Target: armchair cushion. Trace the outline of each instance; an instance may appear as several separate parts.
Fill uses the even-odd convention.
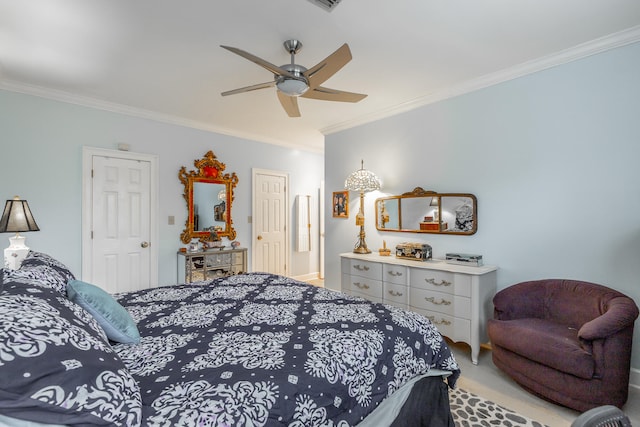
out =
[[[568,373],[586,379],[592,378],[595,370],[595,362],[592,354],[581,346],[576,329],[557,323],[542,319],[526,318],[500,322],[499,326],[493,318],[489,320],[489,328],[493,344],[500,346],[522,356],[560,371]]]

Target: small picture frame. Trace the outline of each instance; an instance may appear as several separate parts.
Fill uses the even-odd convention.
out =
[[[349,216],[348,205],[349,207],[349,194],[348,190],[342,190],[344,191],[333,192],[332,206],[333,216],[335,218],[348,218]]]

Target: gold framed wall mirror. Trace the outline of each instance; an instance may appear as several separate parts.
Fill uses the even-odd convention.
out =
[[[476,233],[477,229],[477,199],[473,194],[463,193],[439,193],[432,191],[426,191],[417,186],[413,191],[394,196],[379,198],[375,200],[376,220],[376,230],[384,231],[469,235]]]
[[[184,187],[183,196],[187,204],[188,214],[184,230],[180,236],[181,241],[186,244],[195,239],[205,242],[210,241],[215,233],[219,237],[226,237],[231,240],[235,239],[236,232],[233,226],[232,213],[232,204],[234,200],[234,190],[238,182],[238,178],[235,172],[231,173],[224,173],[226,165],[218,160],[213,151],[208,151],[203,158],[194,160],[195,169],[187,172],[186,167],[181,167],[178,176]]]

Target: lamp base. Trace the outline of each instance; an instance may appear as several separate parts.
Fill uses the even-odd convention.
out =
[[[354,248],[353,252],[355,253],[362,254],[367,254],[371,253],[371,249],[370,251],[367,247],[363,247],[359,246],[359,247]]]
[[[358,238],[358,242],[355,247],[353,252],[355,253],[362,254],[368,254],[372,252],[368,248],[365,239],[364,221],[364,217],[362,214],[362,220],[360,224],[360,230]]]
[[[22,236],[16,235],[9,238],[10,246],[4,250],[4,265],[6,269],[16,270],[20,268],[22,262],[26,257],[28,255],[29,249],[25,244],[26,238]]]

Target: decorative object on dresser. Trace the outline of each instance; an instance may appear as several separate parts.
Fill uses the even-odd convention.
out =
[[[435,324],[443,335],[457,342],[464,342],[470,345],[472,362],[477,365],[480,345],[489,341],[486,326],[493,313],[492,299],[496,291],[496,275],[497,267],[488,265],[477,267],[447,264],[443,259],[420,262],[399,258],[343,253],[341,257],[342,291],[348,294],[414,311],[427,317]]]
[[[18,195],[11,200],[7,200],[5,206],[4,211],[0,220],[0,232],[16,232],[14,236],[9,238],[10,244],[4,251],[4,264],[5,268],[15,270],[19,268],[22,262],[27,256],[29,249],[25,244],[26,238],[18,234],[21,232],[40,231],[34,219],[26,200],[21,200]]]
[[[391,252],[391,250],[387,248],[386,241],[383,241],[383,247],[379,249],[379,255],[382,256],[390,256]]]
[[[365,240],[364,221],[364,193],[374,191],[380,189],[381,183],[378,177],[372,172],[364,169],[364,162],[362,159],[360,169],[350,174],[345,181],[345,188],[350,191],[356,191],[360,193],[360,205],[358,214],[356,216],[356,225],[360,226],[359,239],[354,249],[353,253],[367,254],[372,252],[367,247]]]
[[[427,191],[417,186],[413,191],[404,193],[398,196],[392,196],[380,198],[375,201],[376,221],[376,228],[381,231],[395,231],[421,233],[451,234],[468,235],[474,234],[477,230],[477,199],[473,194],[461,193],[437,193],[433,191]]]
[[[231,248],[233,249],[216,248],[195,252],[188,252],[178,251],[178,277],[177,282],[191,283],[239,274],[247,272],[247,248]]]
[[[396,257],[401,258],[421,261],[425,261],[432,258],[432,249],[430,245],[423,243],[416,243],[404,242],[396,245]]]
[[[482,255],[471,254],[457,253],[445,253],[445,259],[447,263],[452,264],[464,265],[473,266],[483,266],[483,259]]]
[[[180,237],[181,241],[186,244],[190,243],[194,238],[204,243],[212,240],[213,232],[219,237],[226,237],[231,240],[235,239],[236,235],[231,214],[232,210],[232,203],[235,197],[234,190],[238,182],[238,178],[235,173],[223,173],[227,165],[218,160],[212,151],[208,151],[203,158],[194,160],[195,170],[187,171],[184,166],[180,168],[178,176],[184,187],[183,196],[187,204],[188,214],[184,230]],[[220,201],[222,196],[224,200]]]
[[[633,299],[613,289],[601,285],[577,280],[546,279],[519,283],[503,289],[493,297],[494,309],[494,318],[489,320],[488,329],[492,345],[492,358],[495,365],[525,389],[542,398],[579,411],[585,411],[601,405],[614,405],[621,408],[628,399],[629,382],[634,326],[639,310]]]

